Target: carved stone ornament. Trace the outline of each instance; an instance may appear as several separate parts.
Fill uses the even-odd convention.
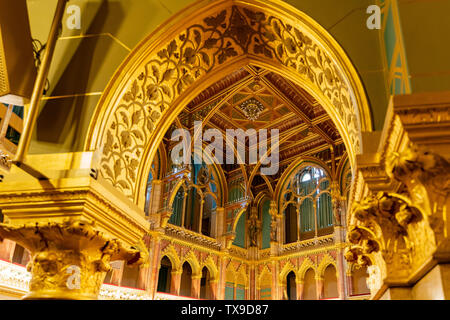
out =
[[[95,229],[93,225],[79,220],[68,220],[63,223],[32,223],[20,226],[0,225],[0,239],[7,238],[15,241],[30,251],[32,258],[27,267],[32,276],[30,283],[29,293],[24,299],[69,299],[80,300],[97,298],[106,273],[110,270],[110,261],[117,260],[125,260],[128,265],[141,265],[148,259],[148,253],[144,245],[127,248],[117,239],[112,239]]]
[[[416,232],[415,227],[423,218],[421,211],[416,207],[408,203],[407,199],[399,195],[380,192],[376,196],[372,196],[360,202],[355,203],[353,207],[353,215],[359,224],[350,226],[347,237],[351,245],[346,251],[345,256],[347,260],[360,266],[371,266],[377,258],[376,255],[381,255],[384,261],[387,272],[387,276],[393,281],[398,281],[409,277],[413,268],[412,261],[415,260],[416,249],[409,236]]]
[[[450,191],[450,164],[445,158],[422,147],[421,148],[411,143],[406,150],[400,153],[394,153],[388,162],[387,169],[388,174],[405,185],[411,201],[425,212],[429,225],[433,231],[433,239],[436,243],[438,248],[437,255],[446,256],[444,259],[450,258],[450,242],[447,235],[449,227],[446,217],[446,210],[450,203],[449,193]]]

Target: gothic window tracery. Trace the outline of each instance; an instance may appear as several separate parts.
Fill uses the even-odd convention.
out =
[[[185,183],[177,190],[170,209],[172,213],[168,223],[211,237],[212,217],[217,209],[218,195],[218,188],[213,174],[210,167],[203,163],[190,165],[185,168],[186,173],[184,176]],[[178,182],[179,178],[173,181]]]
[[[285,218],[285,243],[290,243],[328,234],[332,232],[333,224],[332,202],[330,181],[323,169],[316,167],[310,166],[301,169],[294,175],[283,193],[284,197],[282,206]]]

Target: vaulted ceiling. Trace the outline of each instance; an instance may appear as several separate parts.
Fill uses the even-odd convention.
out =
[[[180,127],[194,131],[194,121],[203,121],[204,130],[210,128],[217,129],[225,135],[227,129],[257,130],[266,129],[278,129],[280,138],[279,157],[280,170],[273,176],[261,176],[257,165],[250,165],[243,166],[226,164],[221,166],[228,179],[240,175],[245,170],[245,175],[250,179],[251,191],[254,196],[261,191],[268,188],[274,190],[277,182],[285,169],[300,156],[313,156],[322,160],[330,166],[330,172],[334,162],[335,167],[345,152],[343,141],[334,124],[324,109],[313,97],[300,87],[278,74],[253,66],[246,66],[226,76],[202,92],[186,106],[165,136],[164,142],[168,151],[175,142],[170,141],[172,130]],[[245,148],[249,152],[249,142],[247,138]],[[270,147],[270,141],[266,144]]]

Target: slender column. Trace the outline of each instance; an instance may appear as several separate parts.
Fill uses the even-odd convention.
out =
[[[0,243],[0,259],[5,260],[11,263],[13,255],[15,246],[16,245],[13,241],[4,239],[3,242]]]
[[[171,274],[171,285],[170,292],[171,294],[179,296],[180,295],[180,291],[181,281],[182,271],[172,271]]]
[[[313,207],[315,222],[315,237],[318,237],[318,223],[317,206],[317,200],[315,199],[313,203]]]
[[[158,279],[160,267],[160,238],[154,238],[152,242],[152,246],[153,258],[151,262],[151,271],[150,286],[149,291],[153,299],[155,295],[156,295]]]
[[[224,247],[226,246],[226,242],[223,238],[225,231],[225,209],[222,207],[217,207],[215,211],[215,224],[213,225],[215,229],[215,237],[223,246]]]
[[[218,279],[216,280],[212,280],[209,282],[211,295],[210,295],[209,299],[212,300],[218,300],[218,287],[219,281]]]
[[[151,271],[149,267],[141,267],[139,270],[138,284],[138,288],[142,289],[143,290],[148,291],[150,284],[151,275]]]
[[[347,292],[348,296],[351,296],[353,293],[353,286],[352,275],[351,270],[347,270],[346,275],[345,273],[347,285]]]
[[[296,290],[297,300],[303,300],[304,285],[304,281],[302,280],[297,280],[296,278]]]
[[[257,279],[256,273],[256,269],[254,264],[250,265],[250,281],[249,294],[248,296],[250,300],[256,300],[256,277]]]
[[[283,300],[282,289],[278,280],[278,276],[279,270],[278,264],[276,261],[272,261],[272,271],[273,269],[272,276],[272,291],[273,289],[272,295],[272,299],[275,300]]]
[[[346,274],[345,269],[344,254],[343,249],[338,249],[337,256],[337,268],[336,273],[337,271],[337,280],[339,299],[340,299],[344,300],[346,296],[345,294]]]
[[[184,194],[183,202],[183,206],[181,214],[181,227],[185,228],[185,216],[187,213],[186,206],[187,208],[187,202],[188,194],[186,191]]]
[[[191,297],[195,298],[196,299],[200,299],[200,291],[202,275],[200,274],[198,275],[193,275],[191,279],[192,279],[191,292]]]
[[[220,275],[219,275],[218,294],[218,300],[223,300],[225,299],[226,271],[226,262],[227,258],[225,257],[221,257],[220,260],[220,267],[219,271]]]
[[[198,230],[199,233],[202,234],[202,228],[203,212],[205,200],[202,197],[202,200],[200,206],[199,222],[198,225],[199,225]]]
[[[321,277],[317,277],[315,278],[316,282],[316,288],[317,300],[323,299],[324,293],[324,279]]]
[[[149,214],[156,214],[161,208],[161,204],[162,196],[161,198],[163,184],[161,180],[155,180],[153,181],[152,182],[152,186],[150,200],[148,207]]]

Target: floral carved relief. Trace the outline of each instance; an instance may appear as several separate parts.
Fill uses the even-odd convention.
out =
[[[193,24],[166,45],[153,56],[149,57],[142,66],[135,79],[131,80],[127,91],[120,99],[112,113],[102,138],[103,153],[101,165],[101,174],[132,200],[136,192],[137,175],[144,151],[162,117],[178,97],[191,88],[195,82],[227,62],[244,55],[256,56],[293,70],[332,104],[347,130],[351,145],[359,152],[359,125],[357,121],[357,113],[352,91],[344,78],[342,68],[334,62],[316,40],[289,21],[245,8],[234,6],[203,19],[200,23]]]

